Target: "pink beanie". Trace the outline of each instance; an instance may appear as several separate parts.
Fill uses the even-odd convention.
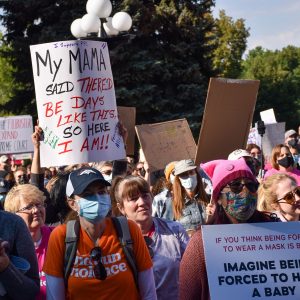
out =
[[[212,197],[215,201],[218,199],[220,192],[227,184],[236,179],[241,178],[248,178],[254,180],[256,180],[252,173],[250,169],[247,165],[244,159],[241,159],[232,161],[224,160],[216,160],[208,162],[204,164],[201,164],[201,168],[205,171],[210,178],[212,182],[213,188]]]

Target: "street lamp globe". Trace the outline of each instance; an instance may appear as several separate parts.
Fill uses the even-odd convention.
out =
[[[115,14],[112,19],[112,27],[119,31],[127,31],[131,28],[132,24],[132,19],[128,13],[124,12],[119,12]]]
[[[82,30],[81,25],[81,18],[77,18],[79,19],[75,19],[72,23],[70,29],[73,36],[77,38],[82,38],[87,36],[87,33]]]

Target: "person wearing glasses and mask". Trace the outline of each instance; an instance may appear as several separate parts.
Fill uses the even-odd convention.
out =
[[[294,177],[297,182],[298,185],[300,185],[300,170],[296,169],[294,165],[295,162],[291,153],[288,146],[281,144],[274,146],[271,156],[271,161],[272,169],[268,170],[265,175],[264,179],[274,174],[279,173],[284,173]]]
[[[209,201],[206,193],[205,192],[202,180],[193,161],[191,159],[178,161],[175,165],[174,172],[175,177],[173,185],[173,212],[175,220],[181,223],[186,230],[190,236],[205,222],[206,215],[205,214],[206,209],[205,208]]]
[[[269,214],[265,214],[256,210],[257,200],[257,192],[258,184],[254,176],[244,160],[240,159],[235,161],[221,160],[217,160],[206,163],[201,166],[211,179],[213,188],[211,203],[207,207],[207,224],[228,224],[249,223],[278,221]],[[201,230],[198,230],[193,236],[188,245],[181,262],[180,269],[180,294],[179,299],[198,299],[205,300],[209,299],[209,291],[202,236]]]
[[[111,208],[111,201],[107,189],[110,184],[104,179],[102,174],[96,169],[88,167],[82,167],[71,172],[66,187],[67,200],[72,212],[73,217],[77,219],[80,225],[76,256],[65,286],[64,277],[64,264],[66,229],[66,224],[57,226],[52,233],[50,238],[45,262],[43,270],[46,274],[47,284],[47,300],[80,299],[102,299],[156,299],[155,288],[151,259],[148,250],[138,226],[132,221],[128,222],[130,234],[133,241],[133,250],[138,272],[138,289],[135,282],[133,274],[127,261],[111,218],[107,216]]]
[[[188,242],[189,238],[186,232],[180,223],[159,218],[152,217],[152,202],[153,198],[148,183],[142,178],[138,176],[128,176],[124,178],[117,177],[113,192],[119,209],[122,215],[135,222],[141,230],[153,261],[153,268],[157,297],[158,300],[171,299],[178,299],[178,289],[179,269],[180,261]]]
[[[23,219],[28,228],[35,246],[35,250],[38,262],[40,281],[40,292],[36,299],[39,300],[46,300],[46,280],[45,275],[42,271],[50,235],[53,227],[45,226],[45,197],[42,191],[40,191],[37,187],[30,184],[20,184],[12,188],[9,192],[6,197],[4,206],[5,210],[18,215]]]
[[[293,177],[283,173],[279,173],[270,176],[263,181],[258,190],[258,210],[263,211],[269,211],[273,213],[283,222],[295,221],[299,221],[300,213],[300,188],[297,184],[296,180]]]

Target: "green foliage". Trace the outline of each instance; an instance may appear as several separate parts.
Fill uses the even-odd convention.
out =
[[[216,19],[216,37],[215,41],[217,45],[214,54],[213,64],[217,71],[220,76],[228,78],[238,78],[242,71],[242,56],[246,49],[247,45],[247,39],[249,35],[249,29],[250,28],[246,29],[244,19],[238,19],[235,21],[230,17],[226,15],[224,10],[221,10],[219,14],[219,18]]]
[[[128,11],[133,17],[133,27],[132,32],[136,37],[127,43],[109,44],[118,105],[137,106],[138,115],[138,122],[146,123],[188,117],[191,125],[198,130],[203,110],[209,77],[213,75],[211,59],[214,47],[211,41],[213,37],[212,29],[214,24],[211,9],[214,4],[214,0],[189,1],[177,0],[126,0],[112,2],[115,12],[122,10]],[[4,41],[11,45],[11,49],[5,52],[6,57],[13,58],[13,79],[19,83],[22,89],[13,89],[13,95],[8,102],[0,104],[0,108],[17,114],[26,113],[36,115],[36,109],[29,46],[35,44],[69,39],[73,39],[70,35],[70,25],[73,20],[82,16],[85,12],[86,1],[25,0],[27,1],[11,0],[0,2],[0,6],[3,10],[2,21],[7,30]]]
[[[273,108],[278,122],[287,122],[287,128],[295,127],[293,128],[299,127],[300,107],[300,48],[289,46],[279,51],[271,51],[258,47],[250,51],[243,64],[244,70],[242,77],[250,79],[256,79],[260,80],[260,88],[257,101],[255,116],[255,120],[258,120],[260,111],[271,108]]]

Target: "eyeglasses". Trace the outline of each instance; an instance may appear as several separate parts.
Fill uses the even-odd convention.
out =
[[[258,182],[255,182],[251,181],[243,183],[240,181],[234,181],[230,183],[229,183],[227,187],[229,187],[232,193],[238,194],[242,191],[244,186],[252,193],[255,193],[257,191],[258,187]]]
[[[22,208],[15,212],[17,213],[21,212],[30,211],[30,212],[34,209],[32,208],[41,209],[46,207],[46,204],[30,204]]]
[[[151,258],[155,257],[154,256],[154,251],[152,247],[154,242],[153,242],[152,238],[148,237],[149,236],[144,236],[144,239],[146,244]]]
[[[282,198],[276,200],[278,201],[275,202],[278,202],[282,200],[284,200],[286,203],[291,205],[295,203],[296,201],[295,196],[296,194],[299,198],[300,196],[300,188],[299,186],[294,189],[294,190],[289,192],[285,194]]]
[[[101,261],[102,253],[101,248],[99,247],[94,247],[90,252],[90,258],[98,263],[95,265],[94,266],[94,274],[96,279],[101,280],[105,280],[107,277],[107,273],[105,268]]]

